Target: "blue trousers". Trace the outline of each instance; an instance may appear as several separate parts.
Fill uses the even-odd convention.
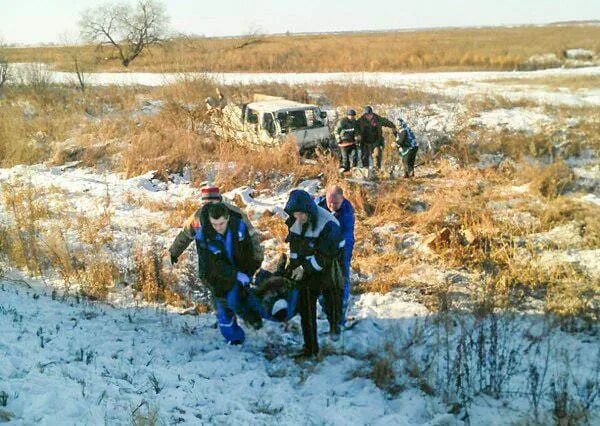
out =
[[[250,293],[242,291],[241,284],[236,283],[232,289],[228,292],[224,298],[219,298],[215,300],[216,313],[220,332],[228,343],[237,344],[243,343],[245,339],[245,335],[244,331],[237,322],[236,314],[243,317],[251,311],[257,311],[259,307],[259,303],[254,295]]]

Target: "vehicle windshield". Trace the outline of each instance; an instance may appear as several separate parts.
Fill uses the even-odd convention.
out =
[[[326,124],[322,120],[320,111],[316,108],[312,108],[310,109],[284,111],[277,112],[277,119],[279,122],[283,133],[304,128],[309,128],[322,127]]]

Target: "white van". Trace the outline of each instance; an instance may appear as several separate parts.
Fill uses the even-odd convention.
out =
[[[215,132],[221,136],[228,137],[240,142],[266,146],[276,146],[287,140],[292,140],[296,143],[300,154],[317,147],[330,148],[333,140],[327,121],[327,114],[314,105],[287,100],[283,98],[263,95],[255,95],[254,102],[238,105],[228,104],[223,107],[221,113],[212,120]]]

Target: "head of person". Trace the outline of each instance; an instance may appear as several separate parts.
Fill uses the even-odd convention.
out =
[[[210,186],[205,187],[201,188],[201,200],[203,205],[210,203],[217,203],[222,201],[222,197],[218,187]]]
[[[326,193],[326,204],[329,210],[332,212],[339,210],[344,200],[343,190],[340,186],[336,185],[331,185],[328,189]]]
[[[213,203],[208,206],[208,215],[210,223],[213,228],[218,234],[223,235],[226,233],[230,215],[229,210],[226,205],[221,202],[216,202],[218,203]]]
[[[317,218],[318,209],[310,194],[303,190],[298,189],[290,192],[289,198],[284,210],[294,217],[299,223],[303,225],[308,223],[313,225]]]
[[[373,108],[370,106],[366,106],[364,109],[364,114],[367,116],[372,116],[373,114]]]
[[[283,321],[287,318],[288,312],[288,304],[286,300],[284,299],[277,299],[273,305],[271,315],[272,313],[273,319],[274,318],[279,321]]]
[[[356,111],[353,109],[348,109],[347,114],[347,118],[351,120],[354,120],[356,117]]]

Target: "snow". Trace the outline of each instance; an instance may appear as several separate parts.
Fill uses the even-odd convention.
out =
[[[498,131],[507,130],[515,132],[536,133],[541,131],[543,127],[553,123],[553,119],[538,110],[517,107],[508,109],[497,109],[480,113],[479,116],[470,120],[471,124],[482,126]]]
[[[591,106],[600,105],[600,89],[591,87],[584,90],[559,92],[553,90],[527,87],[515,87],[497,82],[491,83],[490,80],[517,79],[525,81],[530,78],[562,76],[600,76],[600,66],[591,67],[567,69],[552,69],[533,71],[434,72],[416,73],[382,72],[318,73],[145,73],[91,73],[87,75],[88,85],[128,85],[161,86],[195,78],[208,78],[221,85],[243,85],[267,83],[283,83],[293,85],[336,83],[359,83],[374,86],[383,86],[422,90],[429,93],[440,94],[453,98],[461,99],[473,95],[490,97],[499,96],[512,101],[533,100],[545,104],[560,104],[574,106]],[[54,71],[47,69],[47,73],[53,82],[70,83],[76,78],[74,73]],[[12,64],[16,74],[32,64]]]
[[[164,423],[273,424],[376,424],[385,425],[462,424],[439,400],[409,385],[410,379],[402,374],[399,378],[407,387],[396,395],[391,395],[378,388],[368,377],[371,357],[384,352],[383,345],[388,341],[401,345],[414,334],[415,320],[425,324],[429,313],[422,305],[408,299],[401,290],[384,295],[368,293],[361,296],[354,303],[351,314],[363,319],[337,343],[329,342],[325,336],[319,337],[327,354],[321,362],[294,362],[288,354],[301,342],[297,318],[286,331],[280,324],[268,323],[261,331],[248,331],[247,341],[240,347],[227,346],[219,337],[212,313],[194,317],[182,316],[170,311],[140,306],[124,308],[72,298],[51,295],[51,288],[32,282],[26,284],[0,280],[0,386],[9,396],[6,409],[19,424],[129,424],[134,410],[144,414],[150,406]],[[527,417],[526,403],[522,398],[507,404],[481,397],[474,400],[471,415],[483,424],[507,424]],[[576,339],[557,330],[552,340],[558,352],[568,347],[572,371],[582,375],[593,362],[598,338]],[[515,321],[518,331],[512,337],[518,340],[545,327],[543,323],[533,317]],[[433,342],[437,339],[426,331],[426,341]],[[557,361],[552,361],[551,371],[561,368]],[[276,356],[269,360],[265,355],[274,351]]]
[[[569,249],[565,250],[558,250],[543,252],[539,259],[539,265],[548,265],[565,264],[573,267],[586,273],[592,282],[600,280],[600,249],[581,250],[577,249]]]
[[[579,48],[575,48],[571,49],[567,49],[564,53],[566,58],[571,59],[592,59],[594,56],[594,51],[589,49]]]
[[[213,313],[185,317],[175,308],[145,304],[134,298],[130,288],[118,288],[104,304],[60,295],[61,283],[54,278],[39,283],[14,272],[0,279],[0,391],[8,392],[8,405],[2,408],[22,424],[80,423],[85,424],[130,424],[133,412],[144,414],[153,409],[164,423],[271,424],[378,424],[385,425],[462,424],[460,417],[448,414],[448,406],[436,395],[427,395],[402,367],[409,356],[424,360],[439,342],[431,312],[402,287],[386,294],[368,293],[353,297],[349,313],[358,322],[335,343],[325,335],[319,335],[324,358],[319,362],[295,362],[290,355],[302,345],[298,317],[285,327],[271,322],[257,332],[246,327],[247,340],[240,348],[225,345],[216,327]],[[108,190],[116,240],[149,239],[148,223],[160,223],[158,238],[167,246],[176,230],[164,226],[164,213],[130,204],[131,197],[171,203],[200,196],[181,176],[167,183],[153,178],[153,171],[128,180],[111,173],[96,173],[89,169],[35,165],[0,169],[0,183],[22,181],[59,192],[48,197],[49,204],[60,206],[60,198],[86,213],[101,211]],[[486,424],[506,424],[527,418],[529,407],[525,398],[511,398],[503,403],[476,396],[471,405],[471,414]],[[556,353],[568,348],[573,357],[572,368],[579,377],[586,377],[598,344],[597,336],[578,337],[555,330]],[[256,214],[282,207],[292,186],[287,184],[272,192],[253,194],[251,188],[243,187],[224,194],[229,200],[239,195],[248,209]],[[372,379],[373,364],[391,349],[396,393],[377,387]],[[588,270],[600,256],[598,250],[576,251],[551,251],[546,261],[581,262]],[[539,326],[544,319],[535,315],[515,320],[513,340],[524,347],[530,343],[526,331]],[[450,271],[415,269],[412,279],[421,283],[448,282]],[[314,194],[321,188],[318,179],[301,182],[299,186]],[[397,233],[393,223],[375,229],[381,237]],[[278,242],[272,239],[265,242],[266,252],[279,250]],[[524,386],[526,367],[513,380],[515,386]],[[127,262],[125,242],[113,248]],[[419,245],[419,237],[408,234],[398,236]],[[413,342],[417,324],[424,328],[423,336]],[[319,331],[328,330],[327,320],[319,319]],[[558,355],[552,361],[553,371],[561,369]],[[540,237],[551,240],[560,228]],[[450,290],[459,297],[460,282]],[[597,267],[590,275],[598,277]]]

